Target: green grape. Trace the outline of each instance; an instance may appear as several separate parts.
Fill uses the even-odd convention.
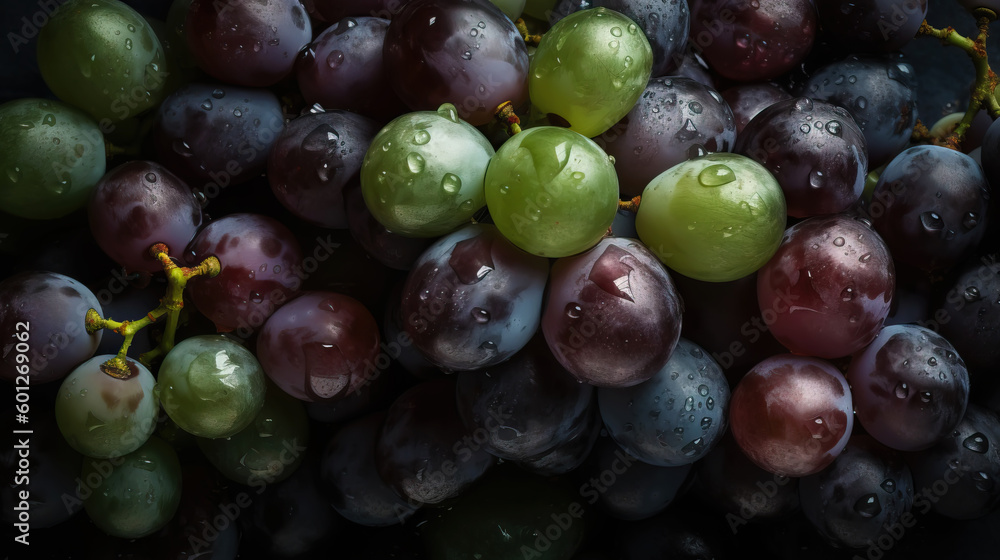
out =
[[[71,446],[85,456],[97,458],[119,457],[134,451],[144,444],[156,428],[159,406],[155,393],[155,379],[148,369],[133,360],[128,360],[132,375],[125,379],[112,377],[101,370],[101,364],[114,357],[112,354],[94,357],[80,365],[64,379],[59,389],[55,404],[55,415],[60,431]]]
[[[53,100],[25,98],[0,105],[0,208],[11,214],[30,219],[53,219],[67,215],[86,204],[97,183],[106,171],[106,162],[104,138],[96,123],[90,116],[66,104]]]
[[[460,496],[446,508],[427,508],[420,514],[424,519],[418,526],[430,560],[445,560],[475,558],[495,560],[570,560],[583,542],[593,512],[587,513],[585,504],[566,482],[552,481],[517,470],[498,470]]]
[[[231,437],[215,439],[198,438],[197,442],[204,455],[224,476],[238,483],[256,487],[262,487],[288,478],[298,467],[303,460],[309,436],[308,418],[302,401],[290,396],[272,384],[268,383],[263,407],[246,428]]]
[[[109,535],[127,539],[133,539],[152,534],[162,528],[172,519],[180,504],[182,479],[180,463],[173,447],[156,437],[152,437],[138,449],[120,458],[109,460],[86,459],[79,479],[90,488],[84,504],[87,513],[96,526]]]
[[[165,56],[162,46],[146,20],[132,8],[117,0],[71,0],[57,9],[39,34],[37,47],[39,68],[46,83],[60,99],[85,111],[100,121],[103,126],[127,119],[155,106],[163,99],[164,85],[169,75],[165,67]]]
[[[524,10],[526,2],[526,0],[491,0],[492,3],[500,9],[507,17],[513,21],[519,17]]]
[[[363,198],[372,215],[390,231],[407,237],[435,237],[448,233],[469,220],[484,205],[483,182],[486,168],[495,151],[484,135],[471,125],[460,119],[454,106],[448,102],[435,111],[422,111],[405,114],[388,123],[374,138],[365,156],[360,174]]]
[[[667,266],[683,275],[702,281],[724,282],[738,279],[754,272],[768,261],[780,245],[786,222],[786,203],[780,186],[766,168],[744,156],[728,153],[715,153],[681,163],[667,170],[652,180],[643,192],[636,220],[636,229],[640,238]]]
[[[599,136],[624,117],[633,108],[649,81],[653,59],[651,47],[642,30],[629,18],[615,11],[600,7],[575,12],[558,21],[543,37],[530,62],[528,82],[530,99],[543,112],[555,114],[568,122],[571,129],[589,137]]]
[[[493,158],[486,175],[486,202],[497,228],[513,243],[525,251],[544,257],[561,257],[579,253],[595,245],[606,233],[613,221],[618,208],[618,180],[612,161],[602,149],[590,139],[565,128],[543,126],[525,130],[508,139]]]
[[[263,370],[252,353],[231,339],[218,335],[204,335],[189,338],[176,345],[165,357],[160,367],[157,387],[160,401],[169,417],[182,429],[197,436],[208,438],[222,438],[232,436],[246,427],[260,411],[263,405],[266,385]]]

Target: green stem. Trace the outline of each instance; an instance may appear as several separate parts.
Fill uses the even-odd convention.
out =
[[[102,318],[96,310],[92,309],[87,312],[85,323],[88,332],[93,333],[101,329],[107,329],[122,335],[125,339],[121,348],[116,356],[100,366],[106,374],[119,378],[128,378],[131,374],[126,358],[128,350],[136,333],[166,316],[165,331],[158,345],[153,349],[138,357],[143,364],[149,366],[153,360],[163,356],[174,347],[176,330],[178,326],[180,313],[183,308],[183,293],[189,279],[199,276],[215,277],[221,270],[221,264],[217,258],[213,256],[206,259],[195,268],[179,267],[169,256],[169,249],[165,244],[159,243],[150,248],[150,254],[160,262],[167,277],[168,284],[166,294],[158,307],[139,320],[119,322],[108,318]]]

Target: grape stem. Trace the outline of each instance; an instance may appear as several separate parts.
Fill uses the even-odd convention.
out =
[[[527,27],[527,25],[523,18],[518,18],[514,23],[527,45],[532,46],[537,46],[541,40],[542,36],[541,34],[531,34]]]
[[[971,59],[976,71],[976,79],[971,91],[969,106],[961,121],[952,132],[943,138],[933,138],[924,126],[915,129],[914,140],[932,142],[938,145],[958,150],[965,135],[979,111],[985,108],[994,119],[1000,118],[1000,105],[993,93],[1000,80],[997,75],[990,67],[987,56],[986,43],[989,33],[989,25],[998,18],[996,13],[986,8],[978,8],[974,11],[979,31],[978,36],[973,40],[962,35],[950,26],[943,29],[936,28],[923,21],[917,35],[925,35],[940,39],[943,43],[955,46],[965,51]]]
[[[638,195],[627,201],[619,201],[619,209],[629,211],[634,213],[637,212],[641,201],[641,197],[642,196]]]
[[[95,309],[89,309],[86,315],[85,323],[88,333],[93,334],[102,329],[107,329],[124,336],[125,340],[117,355],[101,365],[102,371],[112,377],[123,379],[130,376],[130,369],[126,360],[127,353],[136,333],[166,316],[165,330],[159,344],[153,349],[139,356],[139,361],[148,367],[153,360],[163,356],[173,348],[180,314],[184,306],[183,293],[189,279],[200,276],[215,277],[221,270],[221,264],[217,257],[210,256],[195,267],[179,267],[169,255],[169,249],[164,243],[157,243],[150,248],[149,252],[162,266],[168,282],[166,293],[159,306],[142,318],[134,321],[117,322],[110,318],[102,318]]]
[[[505,101],[498,106],[494,112],[494,116],[504,127],[510,137],[521,132],[520,124],[520,120],[515,112],[511,101]]]

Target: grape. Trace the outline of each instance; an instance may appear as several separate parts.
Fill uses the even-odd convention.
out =
[[[526,81],[529,61],[525,44],[513,23],[488,0],[409,0],[399,13],[392,16],[383,47],[383,63],[395,93],[414,111],[432,109],[446,102],[454,105],[460,118],[476,126],[490,122],[497,107],[508,100],[516,107],[527,101]]]
[[[312,28],[305,9],[298,0],[276,0],[272,2],[220,2],[216,0],[192,0],[185,21],[185,29],[189,47],[200,67],[213,77],[228,83],[244,86],[263,87],[275,84],[291,73],[297,52],[312,38]]]
[[[558,257],[576,254],[593,246],[603,237],[614,220],[618,202],[618,182],[612,161],[594,142],[570,130],[548,126],[526,129],[506,141],[493,158],[486,172],[485,186],[486,202],[497,228],[518,247],[539,256]]]
[[[1000,363],[1000,266],[995,255],[970,263],[962,268],[944,298],[941,308],[944,312],[940,325],[940,334],[950,341],[962,357],[974,379],[992,382],[996,380],[995,365]]]
[[[748,158],[735,154],[710,154],[675,165],[653,179],[644,191],[636,220],[636,226],[640,239],[671,269],[694,279],[715,282],[731,281],[753,273],[769,260],[780,244],[786,218],[786,205],[780,187],[774,178],[763,166]]]
[[[552,476],[569,473],[580,467],[589,456],[602,430],[602,421],[597,406],[591,406],[589,411],[585,416],[584,422],[577,425],[573,432],[564,436],[564,442],[560,445],[546,454],[516,463],[525,470],[544,476]]]
[[[553,268],[548,297],[542,319],[542,329],[549,347],[560,363],[580,381],[603,387],[624,387],[644,382],[667,364],[680,336],[682,304],[667,271],[651,252],[635,240],[620,238],[606,238],[584,254],[558,260]]]
[[[581,496],[597,500],[611,517],[632,521],[649,518],[664,510],[672,503],[684,484],[691,469],[690,463],[680,466],[656,466],[645,463],[627,453],[609,437],[599,439],[590,457],[579,473],[580,479],[586,481],[581,486]],[[613,473],[614,478],[610,479],[606,473]],[[614,481],[607,485],[608,480]]]
[[[422,253],[427,249],[434,240],[433,238],[412,238],[393,233],[375,219],[365,203],[360,185],[344,190],[344,198],[348,224],[352,237],[363,247],[366,252],[385,266],[399,270],[409,270]]]
[[[801,477],[819,472],[832,462],[846,446],[853,426],[853,413],[851,392],[843,375],[831,363],[818,359],[783,354],[774,356],[759,363],[744,376],[733,391],[730,403],[731,428],[736,441],[742,451],[756,464],[767,471],[784,476]]]
[[[916,146],[905,150],[894,158],[880,175],[873,194],[869,213],[875,228],[884,239],[897,262],[926,271],[941,271],[950,269],[972,253],[985,234],[987,213],[989,209],[990,188],[981,169],[972,158],[960,152],[939,146]]]
[[[130,272],[155,272],[163,270],[163,265],[150,254],[150,248],[157,243],[163,243],[176,252],[186,247],[194,237],[202,223],[202,209],[186,184],[163,166],[152,162],[134,161],[119,166],[109,172],[100,180],[89,203],[88,212],[91,232],[103,250]]]
[[[569,129],[588,137],[599,136],[624,117],[638,100],[651,74],[653,55],[649,42],[643,32],[632,20],[616,11],[600,7],[574,13],[557,22],[543,37],[531,59],[528,81],[531,102],[544,112],[552,114],[569,123]]]
[[[996,413],[970,403],[965,413],[963,419],[951,432],[932,447],[909,458],[915,483],[921,488],[935,488],[943,478],[949,491],[933,502],[933,508],[937,513],[953,519],[973,519],[986,515],[1000,503],[1000,446],[1000,420]]]
[[[365,154],[378,129],[373,120],[345,111],[331,111],[315,114],[308,114],[293,120],[281,131],[270,152],[267,168],[270,185],[275,197],[296,216],[314,225],[331,228],[347,228],[348,220],[344,199],[344,190],[358,184],[358,177]]]
[[[0,206],[5,212],[29,219],[50,219],[62,217],[85,205],[99,179],[105,172],[104,139],[94,120],[79,110],[57,101],[25,98],[0,105]]]
[[[274,94],[266,90],[234,87],[217,84],[191,83],[182,87],[168,96],[158,108],[153,135],[157,161],[203,192],[210,199],[219,195],[223,188],[248,181],[265,169],[269,153],[284,124],[280,103]]]
[[[910,510],[914,499],[914,486],[910,471],[899,454],[882,446],[869,436],[854,436],[829,467],[818,473],[802,478],[799,485],[803,511],[808,519],[833,546],[860,549],[875,541],[885,532],[885,528],[898,525],[902,516]]]
[[[189,284],[190,296],[198,310],[212,321],[221,333],[236,330],[238,334],[247,336],[263,324],[278,307],[296,295],[302,284],[302,255],[298,243],[287,228],[272,218],[253,214],[231,214],[210,224],[194,239],[189,248],[188,263],[193,266],[210,256],[216,256],[221,261],[221,272],[213,278],[198,277]]]
[[[748,123],[763,110],[776,103],[791,98],[789,94],[773,83],[744,83],[728,88],[720,93],[734,114],[737,134],[741,134]]]
[[[309,439],[309,425],[307,416],[301,402],[291,397],[270,383],[267,388],[263,406],[248,426],[231,437],[215,439],[197,438],[197,444],[209,462],[227,478],[240,484],[259,487],[285,480],[297,470],[304,459]]]
[[[117,458],[139,449],[149,438],[156,427],[159,405],[155,390],[156,381],[147,368],[128,358],[129,377],[120,380],[102,371],[101,365],[115,356],[104,355],[94,357],[78,366],[62,381],[55,404],[55,415],[61,432],[71,447],[87,457],[98,458]]]
[[[353,298],[332,292],[307,292],[285,305],[270,317],[261,330],[257,343],[257,353],[264,371],[277,386],[295,398],[306,401],[336,400],[352,394],[369,382],[380,347],[379,330],[374,318],[362,304]]]
[[[97,485],[84,502],[87,513],[96,526],[109,535],[125,539],[133,539],[152,534],[167,524],[174,515],[180,503],[181,495],[181,468],[175,450],[158,438],[152,436],[144,445],[115,461],[85,460],[80,476],[81,480],[99,480]]]
[[[690,41],[699,49],[712,69],[728,79],[743,81],[765,80],[776,77],[796,67],[811,50],[816,35],[817,19],[815,9],[809,0],[756,0],[749,2],[738,0],[695,0],[690,4],[691,16]]]
[[[544,259],[525,253],[512,245],[491,225],[477,224],[467,226],[435,242],[416,262],[403,287],[400,312],[406,334],[416,348],[433,364],[450,371],[466,371],[495,365],[509,358],[526,345],[538,328],[548,264]]]
[[[0,378],[24,386],[25,381],[15,381],[23,375],[30,386],[62,379],[82,362],[93,356],[103,336],[103,330],[90,335],[86,332],[84,320],[88,310],[92,308],[101,314],[101,306],[92,292],[77,281],[62,274],[32,271],[11,276],[0,282],[0,332],[9,333],[0,356]]]
[[[470,219],[484,204],[483,183],[489,161],[494,156],[494,149],[482,134],[468,123],[458,118],[455,107],[447,102],[434,111],[420,111],[406,114],[390,122],[374,137],[364,159],[361,170],[361,186],[366,204],[374,217],[393,232],[412,237],[436,237],[449,232]]]
[[[775,102],[754,117],[739,136],[734,151],[747,156],[764,165],[775,177],[783,189],[789,215],[797,218],[842,212],[859,200],[863,192],[868,171],[868,153],[863,133],[846,110],[830,103],[801,98]]]
[[[729,514],[725,517],[734,531],[746,521],[755,519],[768,520],[786,515],[799,508],[799,479],[776,475],[763,470],[747,458],[728,432],[720,441],[697,465],[698,486],[715,506]]]
[[[465,429],[455,405],[455,381],[446,378],[424,382],[408,390],[398,397],[389,408],[375,450],[375,461],[379,475],[402,497],[415,506],[421,503],[434,504],[458,495],[482,476],[494,464],[494,459],[474,441],[473,435]]]
[[[794,353],[826,358],[833,358],[850,355],[868,345],[880,331],[890,310],[895,284],[895,271],[889,250],[881,239],[865,222],[842,215],[814,217],[800,222],[788,229],[780,247],[771,260],[758,272],[757,295],[762,317],[776,339]]]
[[[372,16],[387,19],[391,19],[400,12],[407,2],[406,0],[313,0],[305,4],[314,4],[316,13],[328,22],[337,22],[347,17],[358,16]]]
[[[530,460],[543,456],[565,444],[589,422],[592,410],[593,390],[589,385],[578,383],[554,358],[542,338],[537,335],[529,344],[512,358],[501,364],[462,374],[456,380],[458,410],[467,429],[475,433],[485,433],[488,437],[482,445],[489,453],[507,460]]]
[[[168,71],[162,46],[146,20],[129,6],[117,0],[70,0],[59,8],[41,29],[38,39],[38,65],[47,84],[60,99],[83,110],[102,123],[102,128],[138,115],[161,102]]]
[[[688,78],[669,77],[650,80],[639,100],[626,116],[609,131],[595,140],[615,159],[622,197],[639,196],[645,187],[660,173],[688,159],[690,151],[700,149],[712,152],[729,152],[736,141],[736,129],[732,112],[719,94],[714,90]]]
[[[180,428],[197,436],[211,438],[224,438],[232,436],[245,428],[259,412],[264,402],[265,388],[264,373],[252,353],[226,337],[214,335],[203,335],[189,338],[176,345],[167,355],[160,366],[158,378],[158,395],[165,411]]]
[[[853,56],[846,59],[823,66],[810,77],[803,87],[802,93],[816,101],[827,101],[844,107],[852,115],[864,134],[868,148],[869,158],[869,167],[873,169],[887,162],[908,144],[917,118],[917,108],[915,76],[914,68],[908,63],[883,57],[865,56]]]
[[[847,377],[851,384],[858,420],[867,432],[883,444],[894,449],[913,451],[929,447],[949,434],[962,419],[969,397],[969,380],[965,365],[949,342],[929,329],[914,325],[895,325],[883,328],[872,343],[852,359]]]
[[[928,0],[817,0],[815,4],[824,38],[843,50],[850,52],[891,52],[899,50],[916,36],[921,24],[926,17],[928,9]]]
[[[725,433],[727,422],[726,412],[730,396],[729,385],[717,363],[695,344],[681,339],[669,360],[651,379],[629,388],[601,388],[598,392],[601,414],[608,430],[617,443],[627,452],[640,460],[653,465],[672,467],[690,464],[706,455]]]
[[[351,521],[362,525],[380,527],[401,523],[418,509],[403,500],[378,476],[375,464],[375,445],[385,417],[385,412],[376,412],[350,423],[339,429],[327,445],[322,460],[322,487],[329,499],[333,509]]]
[[[389,20],[373,17],[356,17],[342,19],[322,32],[306,49],[300,51],[295,70],[299,87],[307,103],[317,103],[328,108],[349,110],[384,122],[405,112],[407,108],[392,89],[388,73],[385,69],[382,53]]]

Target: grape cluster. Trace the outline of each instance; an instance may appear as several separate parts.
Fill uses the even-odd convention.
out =
[[[17,0],[2,8],[19,27],[9,37],[38,83],[0,98],[0,393],[15,452],[0,454],[3,537],[37,558],[262,558],[638,560],[648,558],[741,558],[750,550],[778,558],[992,557],[1000,515],[1000,200],[1000,113],[986,51],[993,2],[962,1],[981,29],[977,40],[928,25],[926,0],[68,0],[49,3]],[[918,66],[899,52],[922,34],[968,51],[976,74],[969,109],[933,123],[918,111]]]

